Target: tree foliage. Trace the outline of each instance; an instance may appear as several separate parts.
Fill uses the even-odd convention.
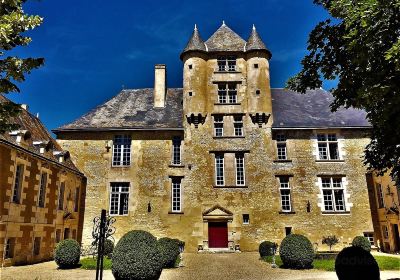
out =
[[[26,46],[30,43],[32,39],[24,34],[25,32],[33,29],[41,24],[43,20],[39,15],[29,15],[25,13],[22,6],[27,0],[0,0],[0,93],[1,95],[13,92],[21,92],[16,83],[25,81],[25,75],[30,73],[32,69],[40,67],[44,63],[44,58],[22,58],[15,56],[10,56],[6,54],[13,49],[20,46]],[[16,128],[15,124],[10,123],[10,118],[15,116],[20,112],[19,106],[11,102],[2,102],[0,105],[0,133]]]
[[[286,87],[305,94],[307,87],[312,89],[321,87],[323,80],[337,80],[338,84],[331,91],[335,99],[330,108],[334,111],[342,106],[346,108],[351,107],[362,109],[367,112],[367,117],[372,126],[371,141],[365,152],[365,161],[371,169],[376,169],[383,173],[390,169],[393,178],[400,182],[400,74],[400,0],[314,0],[315,4],[323,6],[328,12],[330,16],[327,20],[320,22],[310,33],[308,43],[308,53],[302,60],[302,70],[296,75],[288,80]]]
[[[325,244],[329,246],[329,250],[332,251],[332,246],[337,245],[335,244],[339,243],[339,239],[334,235],[330,236],[323,236],[322,240],[322,244]]]

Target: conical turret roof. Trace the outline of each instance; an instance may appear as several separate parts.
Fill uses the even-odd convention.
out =
[[[250,35],[247,41],[246,46],[246,51],[259,50],[266,51],[268,52],[270,57],[271,57],[271,54],[262,40],[256,29],[254,24]]]
[[[223,22],[223,23],[220,27],[205,43],[209,51],[244,51],[244,47],[246,43],[244,39],[243,39]]]
[[[189,51],[207,51],[206,48],[205,44],[202,38],[201,37],[196,25],[195,26],[192,35],[183,51],[182,50],[181,56],[181,58],[183,54]]]

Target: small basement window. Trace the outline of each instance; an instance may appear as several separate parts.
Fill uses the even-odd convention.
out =
[[[243,224],[249,224],[249,214],[243,214]]]
[[[291,234],[292,232],[292,227],[285,227],[285,232],[286,236]]]
[[[260,66],[257,64],[258,63],[254,64],[254,68],[256,68],[256,69]]]

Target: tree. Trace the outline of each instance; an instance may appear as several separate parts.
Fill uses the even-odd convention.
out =
[[[25,80],[25,75],[30,73],[32,69],[40,67],[44,62],[44,58],[20,58],[16,56],[7,56],[7,52],[19,46],[26,46],[33,40],[29,37],[24,35],[24,32],[31,30],[40,25],[44,19],[37,15],[28,15],[24,12],[22,7],[26,0],[1,0],[0,5],[0,94],[2,95],[13,92],[21,92],[16,84]],[[18,126],[10,122],[10,118],[17,116],[20,111],[19,106],[12,102],[7,101],[0,103],[0,133],[14,129]]]
[[[369,121],[372,126],[371,135],[371,141],[365,151],[365,162],[370,169],[378,170],[381,176],[386,171],[390,170],[393,179],[400,183],[400,21],[400,0],[314,0],[315,4],[320,5],[326,9],[330,15],[328,19],[319,23],[310,33],[308,41],[308,54],[303,58],[301,71],[287,81],[287,88],[303,93],[309,88],[314,89],[322,86],[323,80],[338,80],[337,86],[331,90],[335,101],[330,105],[333,112],[342,106],[346,108],[352,107],[365,110]]]
[[[329,236],[325,237],[325,235],[322,239],[322,244],[325,244],[329,246],[329,250],[332,251],[332,246],[336,245],[339,241],[339,240],[334,234],[333,236]]]

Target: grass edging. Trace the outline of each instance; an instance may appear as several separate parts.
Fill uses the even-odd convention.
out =
[[[400,259],[395,257],[385,256],[374,256],[374,257],[378,264],[380,270],[400,270]],[[315,259],[313,262],[313,269],[328,271],[335,271],[335,260],[333,259]],[[283,265],[281,258],[280,257],[280,256],[276,256],[275,258],[275,262],[279,268]],[[272,263],[272,256],[262,257],[261,259],[266,262],[271,263]]]

